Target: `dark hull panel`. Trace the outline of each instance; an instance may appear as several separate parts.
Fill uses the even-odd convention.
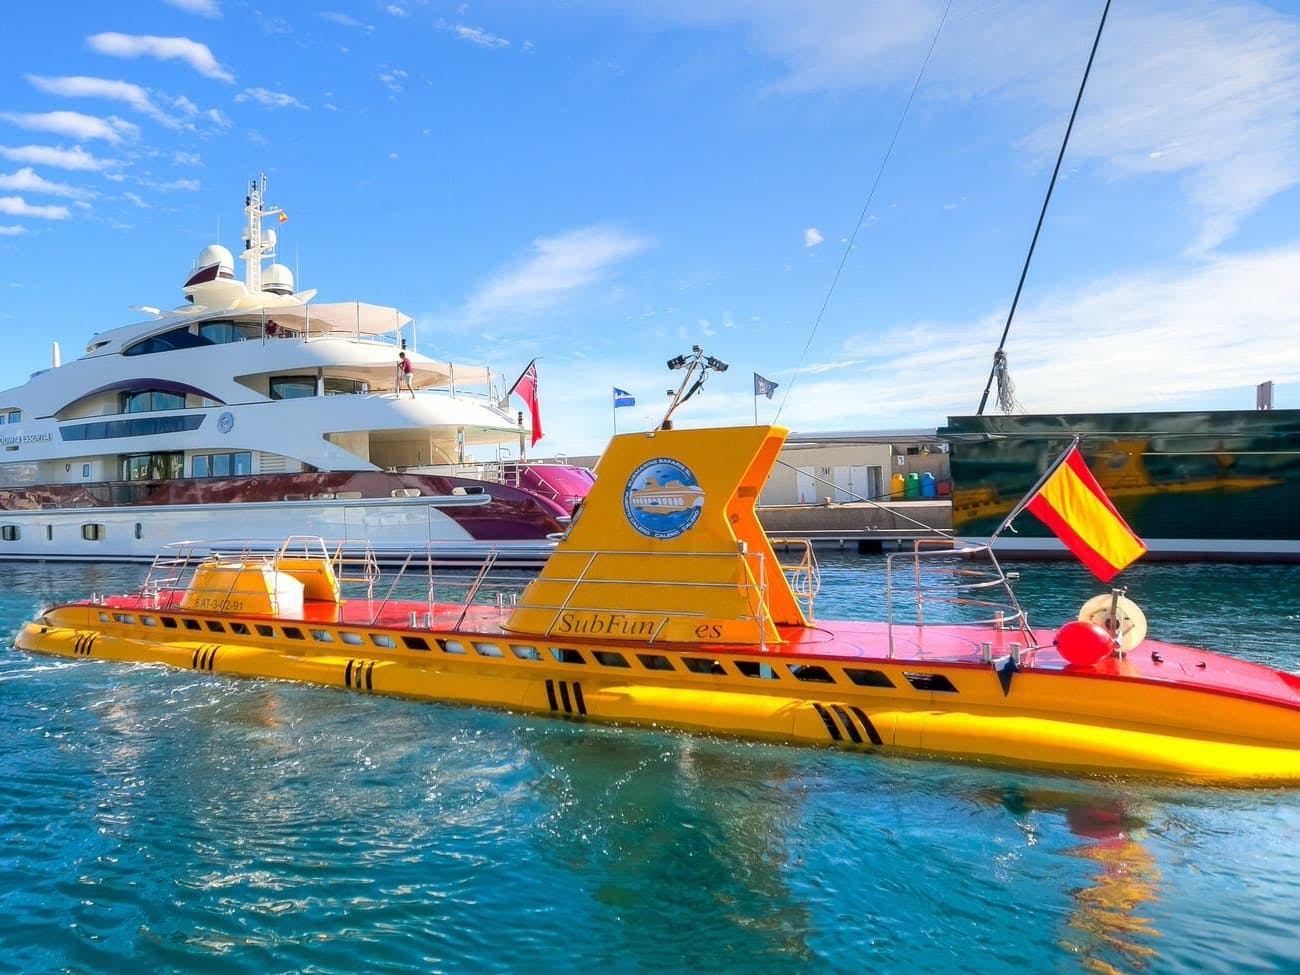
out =
[[[987,537],[1076,435],[1089,466],[1129,525],[1151,546],[1153,554],[1300,557],[1300,410],[1120,413],[951,417],[938,434],[950,443],[954,531],[961,537]],[[1043,549],[1050,532],[1030,515],[1023,515],[1015,520],[1016,533],[999,539],[1000,550]]]
[[[487,541],[542,540],[564,529],[562,520],[568,513],[561,505],[518,488],[487,481],[437,475],[373,472],[322,472],[221,477],[35,486],[0,489],[0,511],[23,511],[153,507],[237,503],[385,499],[397,497],[424,497],[474,538]],[[486,505],[461,504],[466,497],[489,495]]]

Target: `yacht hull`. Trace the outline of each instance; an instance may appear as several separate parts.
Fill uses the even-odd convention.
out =
[[[381,562],[400,562],[409,556],[430,557],[437,566],[477,566],[491,556],[498,565],[534,567],[542,565],[554,550],[555,540],[543,531],[550,522],[529,529],[533,538],[522,538],[518,519],[506,514],[488,514],[492,498],[486,495],[310,501],[270,501],[185,505],[151,505],[0,512],[0,521],[8,530],[0,541],[0,560],[150,562],[162,545],[193,538],[237,541],[242,549],[249,539],[282,539],[287,533],[319,536],[361,550],[368,546]],[[279,541],[264,546],[273,551]]]

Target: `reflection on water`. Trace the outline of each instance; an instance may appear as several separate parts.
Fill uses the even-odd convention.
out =
[[[1089,863],[1087,882],[1070,890],[1073,901],[1060,942],[1062,948],[1082,957],[1088,970],[1110,975],[1147,969],[1157,955],[1155,940],[1161,934],[1144,906],[1159,900],[1160,871],[1154,856],[1141,841],[1147,824],[1116,797],[1084,792],[1037,788],[1011,787],[1000,795],[1001,802],[1021,823],[1044,814],[1061,818],[1071,835],[1081,841],[1063,849],[1060,853]]]
[[[0,908],[0,965],[23,971],[234,971],[555,973],[784,975],[870,971],[975,975],[1015,972],[1300,972],[1293,920],[1300,889],[1300,800],[1294,790],[1215,790],[1044,775],[574,723],[300,686],[96,661],[66,661],[0,651]],[[1300,567],[1147,566],[1132,573],[1133,590],[1158,635],[1238,644],[1258,659],[1296,669],[1296,602],[1277,595],[1300,591]],[[44,600],[129,589],[144,575],[141,566],[0,566],[0,632],[13,632]],[[878,616],[882,560],[825,556],[819,617]],[[1020,592],[1042,623],[1074,611],[1097,587],[1073,566],[1026,564]]]

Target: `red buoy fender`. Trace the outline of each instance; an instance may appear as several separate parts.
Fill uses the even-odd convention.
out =
[[[1060,654],[1068,663],[1078,666],[1090,666],[1097,663],[1113,652],[1115,648],[1115,642],[1111,635],[1102,625],[1076,620],[1063,625],[1057,633],[1055,643]]]

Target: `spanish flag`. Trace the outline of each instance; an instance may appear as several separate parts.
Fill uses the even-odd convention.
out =
[[[1038,488],[1013,514],[1027,509],[1046,525],[1085,566],[1104,584],[1147,551],[1145,544],[1136,536],[1115,508],[1087,466],[1076,444],[1071,446],[1042,480]]]
[[[288,218],[287,214],[285,212],[281,211],[278,216],[278,222],[281,223],[287,222]]]

